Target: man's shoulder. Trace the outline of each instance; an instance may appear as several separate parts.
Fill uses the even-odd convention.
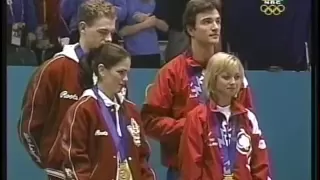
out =
[[[39,68],[40,69],[42,69],[42,71],[50,72],[54,71],[58,71],[60,72],[67,69],[70,70],[74,67],[78,66],[78,63],[65,56],[61,55],[58,55],[48,60],[42,64]]]
[[[74,102],[70,108],[71,109],[76,110],[74,111],[78,110],[82,111],[89,112],[96,108],[97,106],[97,102],[95,98],[91,96],[84,96],[80,97],[75,103]]]
[[[159,71],[159,73],[171,71],[176,72],[178,71],[185,66],[186,66],[186,58],[184,54],[184,53],[181,54],[175,57],[164,65]]]

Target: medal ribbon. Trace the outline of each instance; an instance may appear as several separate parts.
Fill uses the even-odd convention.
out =
[[[13,22],[14,23],[12,24],[17,23],[16,20],[13,9],[13,0],[7,0],[7,4],[9,7],[10,13],[12,17]],[[21,20],[19,21],[23,22],[24,20],[24,0],[22,0],[20,1],[21,5]]]
[[[199,91],[195,93],[199,93],[198,95],[198,99],[200,101],[198,102],[205,103],[207,98],[206,99],[206,94],[203,89],[201,84],[200,83],[200,79],[203,75],[202,74],[202,68],[200,67],[194,67],[190,66],[188,67],[188,71],[190,82],[191,85],[192,83],[191,89],[199,90]]]
[[[79,60],[83,60],[83,58],[86,54],[85,53],[81,47],[79,43],[75,48],[75,52]]]
[[[223,169],[224,175],[230,175],[233,173],[235,164],[236,154],[237,133],[236,128],[236,123],[232,123],[229,121],[226,126],[227,127],[223,127],[223,125],[222,121],[217,118],[217,114],[213,113],[211,117],[215,118],[213,120],[217,122],[217,125],[215,130],[212,126],[212,130],[217,132],[220,151],[222,154],[221,158],[223,163]],[[229,130],[231,126],[231,136],[229,139]],[[226,129],[226,132],[222,131]],[[223,137],[227,136],[227,138]]]
[[[122,134],[122,138],[117,132],[116,123],[113,122],[114,119],[113,119],[111,114],[107,107],[106,106],[102,98],[98,93],[98,89],[99,88],[95,87],[93,89],[94,94],[95,94],[98,100],[98,105],[99,103],[100,110],[103,116],[103,118],[107,126],[110,131],[112,138],[117,150],[118,153],[119,151],[120,157],[120,162],[123,162],[128,156],[127,139],[128,135],[127,137],[128,130],[127,132],[125,122],[122,115],[121,117],[119,113],[119,117],[120,127]]]

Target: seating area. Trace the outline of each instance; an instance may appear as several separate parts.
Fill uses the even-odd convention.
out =
[[[54,55],[55,51],[58,52],[57,49],[51,49],[40,51],[33,50],[25,47],[15,47],[11,45],[7,45],[7,66],[38,66],[43,62],[49,59]],[[310,71],[310,62],[306,62],[303,60],[293,67],[292,70],[299,71]],[[164,54],[166,46],[168,42],[169,41],[159,41],[159,44],[161,52],[162,64],[164,64],[165,63],[164,58]],[[265,70],[267,70],[273,72],[283,71],[282,70],[282,68],[277,66],[270,66],[270,67]],[[121,39],[120,41],[119,41],[122,46],[123,42]],[[256,70],[254,69],[247,69],[250,70]]]
[[[7,66],[37,66],[41,64],[43,62],[51,58],[54,54],[54,50],[50,49],[42,51],[37,51],[24,47],[16,47],[11,45],[7,45]],[[167,41],[159,41],[160,48],[162,53],[161,54],[162,59],[163,59],[163,55],[166,47]],[[120,41],[121,45],[124,41]]]

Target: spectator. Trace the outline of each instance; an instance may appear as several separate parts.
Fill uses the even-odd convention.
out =
[[[300,69],[301,64],[306,70],[306,65],[305,42],[308,42],[310,32],[311,16],[311,0],[272,1],[262,1],[250,0],[245,3],[238,1],[233,1],[227,0],[223,2],[224,12],[223,16],[224,36],[223,41],[229,42],[231,51],[237,53],[243,64],[247,64],[249,70],[267,70],[271,66],[277,66],[285,70],[295,70]],[[280,7],[278,9],[267,11],[273,7],[271,6]],[[277,5],[271,4],[273,2],[279,2]]]
[[[39,26],[37,29],[37,43],[35,48],[37,52],[36,52],[38,57],[40,58],[42,53],[42,51],[50,51],[49,53],[53,55],[53,54],[61,51],[62,49],[60,44],[59,43],[59,36],[61,32],[61,20],[59,12],[59,1],[61,0],[33,0],[33,2],[36,6],[38,19],[39,21]]]
[[[168,62],[186,50],[189,44],[189,39],[185,32],[183,27],[182,20],[183,13],[186,7],[186,5],[189,0],[164,0],[166,5],[164,5],[164,9],[162,10],[166,12],[165,21],[169,24],[168,39],[168,43],[165,50],[165,61]]]
[[[204,81],[204,86],[209,98],[204,104],[200,104],[187,114],[179,148],[181,179],[186,180],[209,180],[217,179],[230,180],[237,179],[241,180],[258,179],[271,180],[269,172],[269,163],[268,154],[265,141],[262,136],[256,117],[253,113],[242,105],[238,103],[235,97],[239,92],[244,76],[244,69],[239,59],[232,55],[224,53],[216,53],[209,61],[206,70]]]
[[[65,178],[61,168],[63,158],[60,149],[60,144],[56,142],[60,137],[58,133],[63,117],[70,106],[79,99],[84,89],[93,84],[93,72],[88,70],[92,63],[84,60],[86,55],[92,48],[95,48],[111,40],[111,33],[115,28],[116,14],[115,9],[112,5],[101,0],[88,0],[80,6],[78,15],[80,38],[79,43],[72,45],[66,45],[61,53],[57,54],[54,58],[42,64],[35,72],[30,80],[23,99],[22,112],[18,127],[18,131],[20,139],[33,161],[48,174],[49,179],[56,180]]]
[[[35,6],[32,0],[7,0],[7,36],[8,44],[18,46],[24,46],[28,45],[30,47],[31,43],[35,41],[36,40],[35,33],[36,29],[38,25],[38,19],[37,19]]]
[[[132,61],[132,68],[144,68],[142,67],[151,68],[159,68],[161,64],[161,59],[160,50],[156,28],[164,32],[168,30],[167,24],[162,20],[158,18],[153,14],[155,9],[156,3],[154,0],[129,0],[128,3],[128,15],[124,25],[119,31],[119,35],[123,38],[124,42],[124,46],[131,55]]]

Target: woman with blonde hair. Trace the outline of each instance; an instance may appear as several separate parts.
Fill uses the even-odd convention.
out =
[[[204,84],[208,97],[207,102],[199,105],[188,113],[186,122],[181,139],[179,153],[181,175],[181,179],[188,180],[271,180],[269,168],[268,154],[265,142],[263,138],[255,115],[249,110],[239,103],[236,97],[241,88],[244,76],[244,69],[240,61],[236,56],[221,52],[212,56],[208,63],[205,75]]]

